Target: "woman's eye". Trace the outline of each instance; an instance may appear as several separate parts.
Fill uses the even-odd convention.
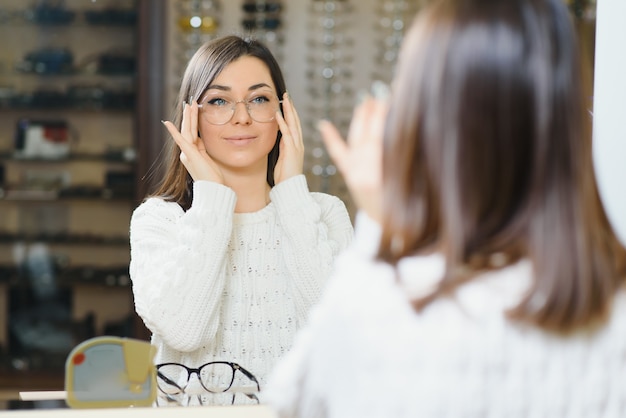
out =
[[[226,99],[220,98],[212,98],[214,99],[207,100],[207,104],[212,105],[210,106],[215,106],[219,107],[228,105],[228,101]]]
[[[261,104],[266,103],[270,101],[268,97],[264,96],[257,96],[252,98],[247,102],[254,104]]]

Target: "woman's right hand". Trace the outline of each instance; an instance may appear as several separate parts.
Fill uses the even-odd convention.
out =
[[[204,180],[211,181],[223,184],[223,176],[219,167],[206,151],[205,145],[202,139],[198,135],[198,106],[195,101],[190,100],[191,104],[184,103],[183,108],[183,115],[180,133],[172,122],[168,121],[163,122],[165,126],[181,151],[180,156],[180,160],[190,174],[194,181]]]
[[[330,156],[343,176],[347,186],[357,206],[375,221],[380,222],[382,207],[382,144],[383,132],[388,106],[386,101],[368,96],[354,111],[346,142],[333,124],[327,121],[320,121],[318,127]]]

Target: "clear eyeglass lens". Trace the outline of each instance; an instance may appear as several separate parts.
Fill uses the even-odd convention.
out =
[[[234,370],[228,363],[210,363],[200,368],[200,381],[202,385],[207,391],[215,393],[227,391],[231,387],[234,376]]]
[[[157,384],[160,390],[165,394],[174,396],[183,393],[188,381],[188,371],[183,366],[173,364],[171,365],[163,365],[158,368],[157,373]]]
[[[275,113],[279,108],[279,102],[277,97],[272,93],[252,95],[243,100],[239,101],[227,96],[210,96],[202,101],[201,112],[211,124],[221,125],[228,123],[234,115],[237,106],[240,102],[244,104],[250,116],[254,121],[264,123],[272,121],[275,117]]]

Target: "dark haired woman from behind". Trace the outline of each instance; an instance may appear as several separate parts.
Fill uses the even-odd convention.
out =
[[[592,159],[588,94],[570,15],[562,0],[436,0],[419,14],[404,41],[396,77],[388,100],[366,99],[355,112],[346,144],[331,123],[321,122],[320,128],[329,151],[341,171],[360,210],[357,216],[355,242],[339,259],[321,303],[312,311],[310,325],[300,332],[290,354],[277,366],[264,397],[283,417],[626,417],[626,334],[623,329],[626,322],[626,253],[608,222],[597,190]]]
[[[245,386],[254,391],[257,382],[262,387],[272,366],[291,346],[295,332],[306,322],[309,308],[318,301],[335,257],[352,239],[352,224],[344,203],[336,197],[309,191],[303,171],[304,146],[299,118],[286,89],[280,68],[268,49],[257,41],[228,36],[205,43],[191,59],[182,80],[174,122],[164,122],[172,137],[165,175],[159,188],[133,212],[130,227],[131,257],[130,269],[136,310],[152,334],[152,342],[158,349],[156,358],[160,399],[180,404],[234,402],[230,395]],[[246,403],[250,398],[236,397]]]

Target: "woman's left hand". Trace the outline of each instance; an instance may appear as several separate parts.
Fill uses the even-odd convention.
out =
[[[275,167],[274,174],[275,185],[292,177],[303,173],[304,157],[304,145],[302,135],[302,131],[299,116],[287,92],[283,96],[283,106],[284,116],[277,110],[276,117],[282,136],[279,148],[279,157]]]

